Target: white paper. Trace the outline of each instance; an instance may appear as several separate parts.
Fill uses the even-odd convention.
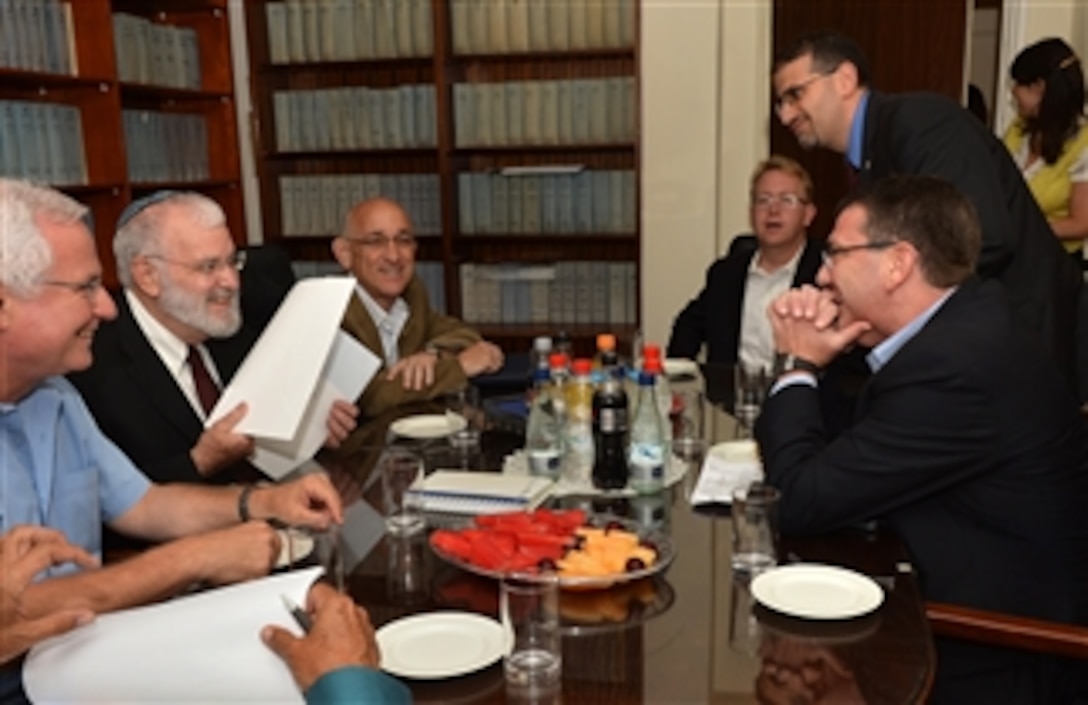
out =
[[[279,625],[300,636],[301,631],[283,604],[282,595],[303,606],[310,586],[321,575],[322,568],[309,568],[180,598],[159,604],[102,615],[92,624],[34,646],[24,666],[23,677],[28,696],[35,703],[239,703],[304,703],[286,665],[258,638],[261,628],[269,624]]]
[[[747,486],[752,482],[763,479],[763,470],[754,443],[746,441],[719,444],[711,448],[708,452],[703,464],[698,481],[694,489],[690,500],[693,505],[707,503],[731,503],[734,489]]]
[[[334,402],[339,399],[355,401],[381,365],[381,360],[353,337],[339,329],[315,390],[303,415],[294,437],[288,440],[256,438],[256,449],[251,461],[271,478],[279,480],[319,450],[327,436],[327,417]]]
[[[293,436],[323,368],[354,286],[354,280],[348,277],[305,278],[295,284],[226,388],[209,416],[208,424],[213,423],[244,401],[250,408],[237,427],[238,432],[269,438],[288,439]]]
[[[354,401],[381,364],[378,358],[363,346],[340,331],[340,324],[355,286],[353,277],[307,278],[295,284],[221,396],[205,425],[213,424],[244,401],[249,409],[234,430],[253,437],[257,446],[252,462],[269,476],[277,480],[319,450],[326,435],[326,421],[333,402],[340,398]]]

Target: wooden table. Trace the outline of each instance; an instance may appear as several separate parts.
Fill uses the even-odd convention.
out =
[[[735,580],[730,564],[732,534],[727,507],[691,509],[683,482],[655,498],[591,503],[594,509],[650,519],[670,534],[678,550],[674,563],[656,580],[611,593],[564,595],[564,612],[579,611],[584,618],[564,621],[562,703],[717,703],[788,702],[785,693],[800,686],[802,666],[811,681],[807,699],[792,702],[866,702],[872,705],[923,702],[933,676],[935,656],[919,590],[900,543],[891,536],[859,532],[783,541],[781,561],[815,561],[854,568],[877,578],[886,588],[886,601],[872,617],[827,625],[785,618],[754,607],[743,580]],[[408,540],[386,537],[349,573],[348,586],[353,597],[368,610],[376,627],[403,616],[440,609],[472,610],[497,617],[497,584],[445,564],[430,551],[424,536]],[[474,674],[433,682],[409,682],[417,703],[507,703],[501,662]],[[434,443],[426,449],[428,469],[455,466],[485,470],[499,469],[502,455],[518,445],[510,434],[487,433],[480,454],[461,455]],[[348,461],[333,467],[334,477],[345,472],[367,475]],[[378,508],[378,496],[373,482],[363,496]],[[560,504],[587,506],[589,500],[568,498]],[[721,438],[720,427],[711,434]]]

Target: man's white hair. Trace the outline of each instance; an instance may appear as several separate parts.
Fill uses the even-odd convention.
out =
[[[202,194],[194,192],[178,192],[167,194],[157,194],[149,197],[148,204],[141,209],[136,202],[137,212],[120,225],[114,237],[113,248],[118,278],[124,287],[131,288],[133,283],[132,264],[138,256],[161,255],[164,243],[169,236],[164,223],[169,206],[178,207],[191,225],[203,229],[217,228],[226,225],[225,214],[217,202]]]
[[[88,212],[87,207],[50,187],[16,179],[0,178],[0,283],[14,295],[24,297],[33,296],[38,291],[41,280],[52,264],[53,258],[52,252],[39,227],[39,221],[44,220],[61,225],[71,225],[83,218]]]

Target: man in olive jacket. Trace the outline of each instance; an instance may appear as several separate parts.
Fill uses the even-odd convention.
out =
[[[358,202],[347,215],[342,233],[331,244],[337,262],[356,277],[357,287],[341,326],[385,362],[357,402],[360,412],[359,425],[342,447],[341,452],[352,452],[367,445],[381,445],[387,419],[399,406],[429,401],[464,387],[476,375],[496,371],[504,364],[500,348],[483,340],[478,333],[457,319],[440,314],[431,309],[425,285],[415,274],[415,256],[418,246],[409,216],[398,203],[381,197]]]

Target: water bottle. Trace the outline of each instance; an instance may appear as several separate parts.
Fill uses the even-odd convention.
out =
[[[654,394],[662,427],[666,459],[670,456],[672,448],[672,428],[671,417],[673,402],[673,397],[667,377],[664,373],[658,346],[647,346],[647,353],[644,357],[644,370],[654,375]],[[657,350],[656,355],[652,352],[651,347]]]
[[[627,486],[628,470],[626,451],[626,442],[628,427],[628,401],[620,380],[613,376],[605,379],[600,387],[594,392],[592,405],[595,457],[592,474],[593,485],[600,489],[621,489]]]
[[[561,429],[556,407],[553,401],[553,391],[550,387],[550,376],[546,370],[538,370],[534,376],[535,392],[527,423],[526,450],[530,474],[552,478],[558,478],[562,454]]]
[[[566,410],[565,449],[563,465],[563,476],[578,484],[588,485],[591,481],[592,471],[595,459],[593,431],[593,399],[594,391],[591,379],[591,361],[586,358],[578,358],[573,361],[573,376],[568,382],[565,390]]]
[[[552,339],[548,336],[539,336],[534,338],[532,348],[530,352],[529,379],[531,384],[535,377],[536,369],[549,369],[549,357],[552,352]]]
[[[639,375],[639,402],[631,428],[629,448],[628,452],[629,486],[641,495],[660,491],[664,486],[665,440],[660,412],[655,395],[655,374],[645,370]]]

